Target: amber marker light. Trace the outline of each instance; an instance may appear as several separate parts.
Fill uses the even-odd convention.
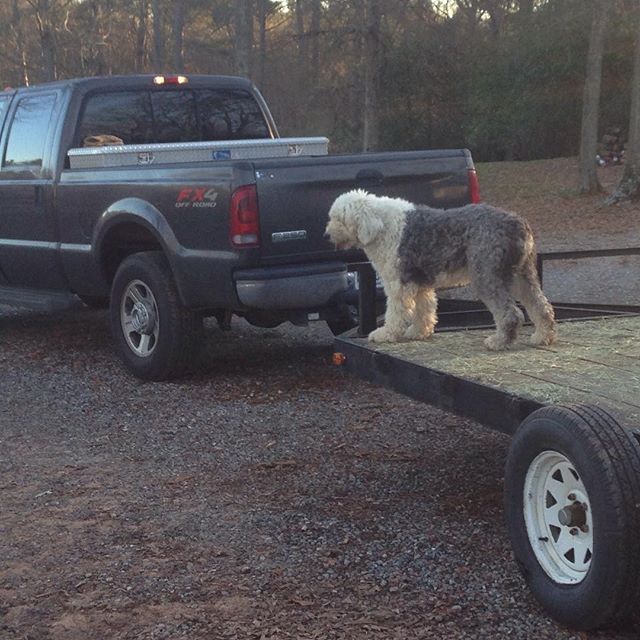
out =
[[[332,360],[334,365],[338,365],[339,366],[345,364],[346,360],[346,355],[340,352],[334,352],[333,355]]]

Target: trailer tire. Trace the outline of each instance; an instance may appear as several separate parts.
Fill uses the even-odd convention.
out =
[[[630,621],[640,602],[640,545],[636,542],[640,525],[640,446],[636,434],[624,428],[604,409],[590,405],[545,406],[526,418],[516,432],[509,452],[505,474],[505,515],[515,559],[533,594],[549,614],[559,622],[575,629],[590,630]]]
[[[196,360],[197,352],[203,338],[203,322],[200,314],[182,305],[168,261],[162,252],[150,251],[129,255],[119,266],[112,284],[110,314],[111,327],[120,357],[133,375],[144,380],[160,381],[178,377],[185,374]]]

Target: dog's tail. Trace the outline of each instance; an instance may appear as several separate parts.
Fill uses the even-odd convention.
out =
[[[543,292],[537,267],[537,254],[533,234],[528,224],[525,221],[527,233],[524,244],[524,253],[523,258],[514,275],[513,294],[524,306],[536,330],[532,339],[532,343],[540,345],[548,345],[553,343],[557,337],[554,311]]]
[[[522,226],[522,249],[521,258],[517,268],[518,271],[522,270],[526,270],[526,265],[532,262],[535,266],[537,259],[537,254],[533,232],[528,222],[524,219],[520,219]]]

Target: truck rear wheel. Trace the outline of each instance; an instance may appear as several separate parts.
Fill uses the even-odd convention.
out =
[[[136,253],[126,258],[119,267],[112,285],[110,312],[111,327],[119,354],[127,368],[137,377],[146,380],[160,381],[183,375],[194,361],[202,338],[202,318],[198,313],[186,308],[181,304],[176,286],[167,259],[160,251]]]
[[[629,619],[637,609],[640,596],[640,547],[637,543],[637,533],[640,527],[640,447],[635,437],[602,408],[588,405],[544,407],[531,414],[516,431],[508,457],[505,475],[505,513],[515,558],[533,594],[552,617],[571,628],[589,630]]]

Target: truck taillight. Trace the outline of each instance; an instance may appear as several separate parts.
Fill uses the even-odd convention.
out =
[[[479,183],[477,173],[475,169],[469,169],[468,172],[469,183],[470,197],[471,203],[480,203],[481,201]]]
[[[259,247],[259,215],[256,185],[246,185],[240,187],[234,191],[231,197],[230,216],[230,236],[231,242],[235,247],[242,248]]]

